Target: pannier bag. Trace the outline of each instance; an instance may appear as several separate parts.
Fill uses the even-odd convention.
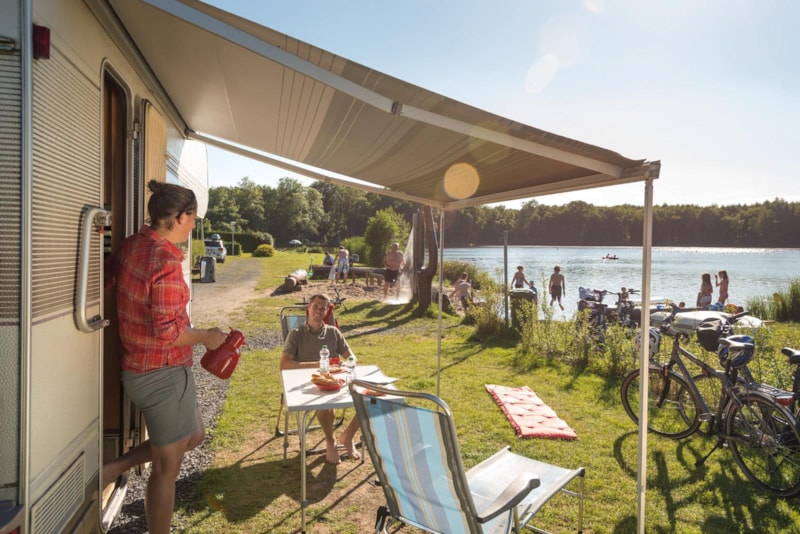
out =
[[[718,319],[713,319],[701,322],[696,329],[698,341],[703,348],[707,351],[716,352],[719,346],[719,338],[731,335],[732,329],[728,322]]]

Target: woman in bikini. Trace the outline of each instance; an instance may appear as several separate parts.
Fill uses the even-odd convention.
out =
[[[701,283],[700,290],[697,296],[696,306],[700,308],[708,308],[712,302],[713,296],[713,286],[712,286],[709,273],[703,273],[701,276]]]
[[[729,280],[728,275],[726,270],[720,270],[718,274],[719,275],[715,275],[715,284],[719,289],[719,293],[718,302],[723,306],[728,298],[728,290]]]

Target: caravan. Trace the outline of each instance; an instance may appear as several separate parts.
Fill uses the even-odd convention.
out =
[[[56,533],[61,532],[96,532],[107,529],[124,497],[125,479],[101,489],[102,461],[118,456],[145,438],[142,418],[121,389],[114,293],[103,289],[104,260],[144,222],[146,200],[145,181],[154,178],[191,187],[197,196],[200,217],[208,207],[206,145],[186,139],[182,120],[122,29],[102,3],[77,0],[0,0],[0,220],[4,235],[0,245],[0,519],[0,532]],[[186,243],[185,277],[190,283],[192,255]]]

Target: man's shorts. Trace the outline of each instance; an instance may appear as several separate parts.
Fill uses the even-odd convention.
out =
[[[396,282],[399,274],[399,271],[392,270],[388,269],[385,269],[384,279],[386,283],[387,282],[392,284]]]
[[[338,259],[337,268],[337,272],[342,273],[348,273],[349,271],[349,263],[347,259]]]
[[[197,431],[197,405],[194,379],[191,367],[174,366],[143,373],[122,372],[122,380],[125,390],[130,398],[144,414],[151,445],[158,447],[168,445],[188,436]]]

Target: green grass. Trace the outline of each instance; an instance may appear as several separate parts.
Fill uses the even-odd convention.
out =
[[[564,466],[587,468],[584,532],[619,533],[636,532],[637,502],[637,428],[624,413],[619,397],[619,377],[603,377],[588,366],[568,365],[558,357],[521,358],[516,344],[503,339],[490,342],[471,341],[474,327],[462,325],[459,317],[444,316],[440,382],[437,378],[437,320],[417,316],[414,306],[384,306],[378,302],[348,302],[348,311],[338,311],[340,325],[361,363],[378,364],[388,375],[400,377],[399,388],[439,393],[454,412],[465,467],[473,466],[507,444],[517,453]],[[196,505],[182,512],[190,517],[185,532],[297,532],[299,528],[299,464],[296,438],[290,439],[287,468],[283,466],[282,440],[273,436],[281,388],[278,364],[280,349],[266,350],[251,347],[244,351],[239,367],[231,379],[228,397],[214,434],[215,463],[203,476]],[[762,532],[797,532],[800,519],[797,500],[778,499],[758,492],[742,475],[726,448],[716,451],[701,468],[694,463],[715,445],[711,440],[697,435],[678,442],[648,435],[646,507],[646,531],[655,533]],[[352,518],[371,514],[382,501],[382,492],[369,484],[375,478],[370,463],[346,462],[336,468],[326,466],[320,457],[310,457],[309,466],[308,532],[364,532],[370,524],[358,523]],[[529,386],[577,432],[577,441],[519,439],[483,385]],[[297,298],[261,298],[249,305],[237,325],[250,338],[279,331],[278,310]],[[537,524],[553,532],[571,532],[578,513],[574,498],[558,496],[538,514]],[[296,253],[277,253],[274,258],[240,259],[236,261],[263,261],[264,273],[258,288],[274,287],[279,282],[278,277],[299,267]],[[767,351],[778,350],[784,344],[798,346],[797,325],[774,325],[763,341]],[[762,366],[774,375],[786,372],[771,363]]]

